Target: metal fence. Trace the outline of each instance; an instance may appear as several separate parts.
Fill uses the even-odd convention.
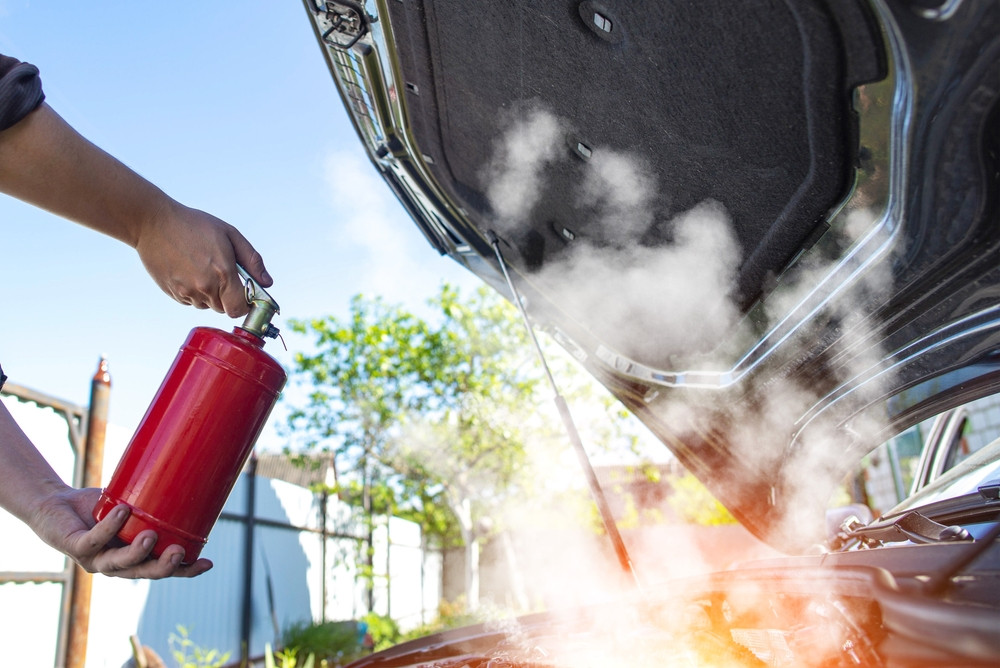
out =
[[[89,581],[90,576],[65,557],[58,556],[46,562],[61,565],[58,569],[38,569],[38,562],[34,560],[33,568],[26,564],[25,568],[16,570],[0,570],[0,589],[6,589],[6,596],[0,596],[0,600],[25,594],[25,590],[19,586],[16,592],[10,588],[21,585],[43,585],[42,589],[35,589],[36,596],[51,596],[44,585],[50,585],[58,590],[59,605],[55,617],[55,629],[54,664],[58,666],[84,666],[72,658],[85,652],[88,620],[85,610],[89,607],[90,590]],[[85,408],[7,381],[1,393],[14,400],[5,402],[15,415],[22,404],[32,405],[44,413],[42,419],[36,423],[40,428],[58,431],[60,421],[64,421],[65,441],[70,448],[63,462],[70,462],[71,475],[62,474],[78,487],[84,486],[95,464],[100,469],[100,451],[103,447],[103,433],[95,435],[93,427],[88,431],[88,422],[103,427],[106,416],[106,396],[95,401],[93,393],[91,405],[103,408],[103,413],[89,415]],[[6,530],[5,550],[17,550],[16,530]],[[88,446],[95,456],[87,457]],[[5,617],[13,611],[9,609],[4,611]],[[86,469],[89,462],[91,470]]]

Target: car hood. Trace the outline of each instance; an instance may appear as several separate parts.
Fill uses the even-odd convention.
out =
[[[908,3],[879,1],[743,3],[579,2],[327,2],[305,1],[325,58],[370,159],[434,248],[462,264],[509,298],[491,231],[533,324],[552,335],[625,404],[754,533],[782,549],[798,550],[819,538],[802,527],[822,527],[821,511],[836,483],[873,447],[901,428],[997,384],[1000,343],[1000,226],[998,222],[1000,6],[993,2]]]

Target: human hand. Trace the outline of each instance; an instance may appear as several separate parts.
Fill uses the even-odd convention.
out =
[[[49,544],[70,557],[88,572],[133,579],[160,579],[168,577],[196,577],[214,566],[210,560],[201,558],[189,565],[180,565],[185,551],[177,544],[166,548],[158,559],[150,559],[150,553],[156,543],[157,535],[152,529],[139,533],[131,545],[122,546],[115,536],[129,516],[128,505],[121,504],[96,524],[91,514],[100,496],[100,490],[95,488],[77,489],[67,487],[50,495],[40,504],[29,523],[38,535]]]
[[[159,208],[156,215],[141,228],[136,247],[144,266],[157,284],[169,295],[181,303],[225,313],[232,317],[241,317],[249,311],[243,283],[235,269],[239,263],[265,288],[273,283],[266,270],[261,256],[236,228],[205,212],[187,207],[171,200]]]
[[[0,134],[0,191],[102,232],[135,247],[153,280],[168,294],[181,303],[226,313],[232,317],[241,317],[249,311],[242,282],[237,275],[236,264],[241,264],[263,288],[273,284],[260,256],[236,228],[207,213],[181,205],[127,166],[86,140],[45,103]]]

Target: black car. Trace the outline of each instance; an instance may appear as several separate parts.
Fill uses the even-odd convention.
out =
[[[519,619],[515,629],[476,627],[404,645],[364,660],[357,666],[810,665],[1000,665],[1000,474],[996,441],[957,464],[943,435],[920,439],[927,453],[900,509],[826,513],[832,491],[877,447],[1000,389],[1000,4],[993,0],[835,0],[499,2],[383,0],[368,2],[305,0],[325,59],[372,162],[434,248],[460,263],[523,308],[532,325],[552,335],[661,439],[666,447],[753,533],[790,556],[626,596],[615,614],[628,625],[593,632],[594,610]]]

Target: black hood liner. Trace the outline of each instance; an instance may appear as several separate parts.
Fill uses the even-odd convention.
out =
[[[523,271],[533,271],[559,255],[566,245],[556,230],[564,226],[595,245],[658,245],[671,241],[670,220],[706,200],[720,202],[731,215],[743,256],[736,283],[738,304],[746,310],[796,255],[822,233],[830,210],[843,201],[852,179],[857,141],[850,91],[857,85],[884,77],[882,46],[867,12],[854,2],[733,2],[718,0],[694,2],[512,2],[478,3],[444,0],[431,3],[389,3],[412,131],[436,178],[484,233],[493,218],[486,196],[486,169],[495,151],[494,143],[516,112],[527,107],[539,107],[555,115],[565,127],[568,157],[578,142],[596,150],[609,149],[640,157],[658,188],[653,222],[631,238],[593,219],[592,212],[566,196],[581,179],[583,159],[559,160],[545,174],[547,190],[522,228],[504,238],[519,254],[510,260]],[[612,23],[611,36],[594,27],[595,13]]]

